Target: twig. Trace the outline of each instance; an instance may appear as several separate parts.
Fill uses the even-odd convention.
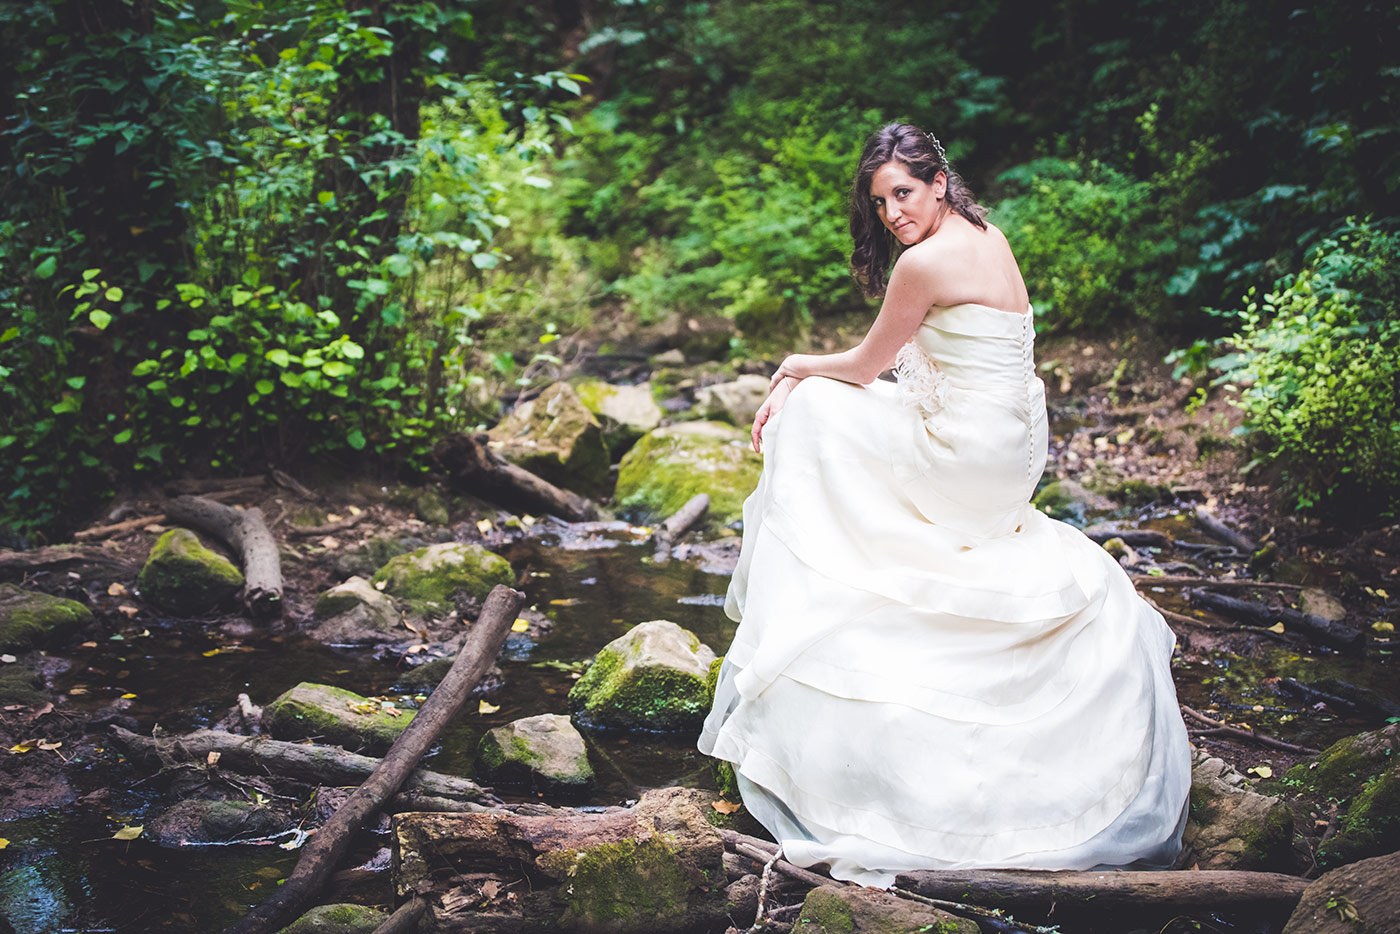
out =
[[[1130,575],[1135,585],[1145,584],[1156,585],[1201,587],[1217,590],[1235,591],[1257,589],[1284,590],[1303,590],[1302,585],[1280,582],[1271,582],[1243,579],[1232,579],[1224,580],[1186,576],[1172,576]]]
[[[747,934],[757,934],[763,926],[766,900],[774,866],[780,859],[782,854],[781,844],[770,858],[764,864],[761,876],[755,919]]]
[[[285,533],[285,537],[304,537],[331,534],[351,528],[368,518],[370,514],[367,510],[338,521],[316,526],[289,526]]]
[[[657,526],[654,535],[654,562],[662,565],[669,561],[674,542],[703,518],[709,507],[710,499],[707,494],[701,493],[691,498],[677,511]]]
[[[132,519],[109,525],[87,528],[74,533],[73,537],[75,541],[87,541],[101,539],[121,534],[130,531],[143,528],[148,525],[167,521],[167,516],[162,513],[151,516]]]
[[[1213,719],[1186,705],[1180,704],[1182,712],[1193,719],[1210,727],[1209,733],[1213,735],[1228,735],[1232,737],[1244,739],[1269,747],[1300,754],[1309,755],[1319,754],[1320,750],[1289,743],[1264,734],[1241,729]]]

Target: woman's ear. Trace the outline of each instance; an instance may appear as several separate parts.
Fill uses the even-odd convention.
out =
[[[937,200],[941,200],[946,196],[947,190],[947,176],[945,172],[941,170],[936,173],[932,182],[933,192]]]

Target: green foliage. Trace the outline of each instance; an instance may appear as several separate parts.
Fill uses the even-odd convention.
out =
[[[1262,462],[1277,464],[1298,508],[1345,507],[1355,515],[1395,517],[1400,489],[1400,321],[1393,312],[1400,293],[1400,235],[1360,222],[1350,222],[1337,235],[1321,241],[1308,266],[1295,275],[1282,278],[1261,301],[1252,291],[1238,315],[1239,329],[1231,340],[1236,352],[1216,360],[1225,379],[1240,387],[1238,404],[1243,410],[1251,444]]]

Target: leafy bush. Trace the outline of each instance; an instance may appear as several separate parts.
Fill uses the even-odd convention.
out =
[[[1281,278],[1261,301],[1251,291],[1238,315],[1239,330],[1231,340],[1235,352],[1213,362],[1239,390],[1238,405],[1243,408],[1250,444],[1261,462],[1278,465],[1295,504],[1303,509],[1326,505],[1350,510],[1353,515],[1395,517],[1400,493],[1400,319],[1396,315],[1396,302],[1400,297],[1400,234],[1377,229],[1364,222],[1350,222],[1335,236],[1321,241],[1308,266],[1294,276]]]

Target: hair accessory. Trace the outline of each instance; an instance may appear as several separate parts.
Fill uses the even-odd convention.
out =
[[[939,140],[929,131],[925,131],[925,136],[927,137],[942,165],[946,167],[948,164],[945,152]]]

